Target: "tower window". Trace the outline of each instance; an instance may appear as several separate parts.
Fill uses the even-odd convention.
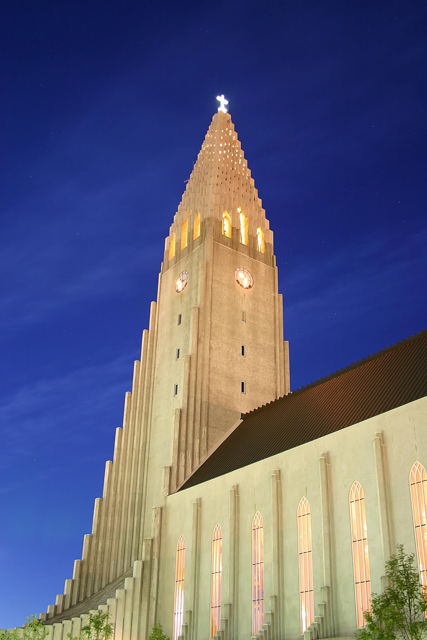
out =
[[[257,248],[258,252],[263,253],[265,253],[265,235],[260,226],[258,229],[257,227]]]
[[[187,220],[182,223],[181,234],[181,250],[185,248],[187,246],[188,238],[188,220]]]
[[[245,356],[245,345],[242,345],[241,348],[241,355],[244,356]]]
[[[350,492],[350,508],[352,539],[356,599],[357,621],[357,627],[363,627],[366,623],[363,612],[369,610],[371,603],[371,594],[367,531],[363,489],[357,481],[353,483]]]
[[[241,384],[241,393],[246,393],[246,386],[244,381],[242,381]]]
[[[194,240],[198,238],[200,235],[200,221],[201,223],[200,216],[200,212],[199,212],[196,217],[194,221],[193,238]]]
[[[179,359],[180,357],[180,350],[181,349],[177,348],[176,353],[176,359]]]
[[[246,322],[246,311],[242,310],[241,315],[241,320],[244,322]]]
[[[178,325],[181,325],[182,319],[182,314],[179,314],[178,317]]]
[[[178,392],[178,384],[175,384],[174,387],[174,395],[177,396]]]
[[[222,234],[227,237],[231,239],[231,218],[227,211],[224,211],[222,215]]]
[[[244,214],[240,208],[238,208],[239,215],[240,233],[240,242],[244,245],[248,246],[248,219]]]
[[[175,256],[175,246],[176,238],[174,233],[170,239],[169,246],[169,260]]]

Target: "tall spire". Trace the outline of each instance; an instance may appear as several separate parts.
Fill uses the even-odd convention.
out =
[[[229,113],[219,110],[214,116],[203,143],[170,230],[169,237],[166,242],[165,269],[169,260],[176,256],[185,248],[191,250],[192,240],[198,237],[198,232],[203,239],[207,225],[221,230],[225,213],[229,218],[232,233],[229,235],[236,238],[235,249],[240,244],[248,246],[250,255],[270,264],[273,254],[273,236],[250,171]],[[238,239],[242,229],[242,224],[246,224],[247,239],[239,243]],[[214,233],[216,240],[226,242],[227,238],[219,239],[218,233]]]

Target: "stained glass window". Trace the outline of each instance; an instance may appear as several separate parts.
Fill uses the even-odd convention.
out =
[[[304,496],[299,503],[297,514],[298,526],[299,573],[300,598],[301,632],[304,633],[310,626],[314,620],[313,578],[312,567],[311,519],[309,502]]]
[[[371,598],[370,572],[369,563],[367,530],[363,489],[359,482],[354,482],[350,491],[350,509],[352,536],[352,542],[354,569],[355,588],[356,596],[357,622],[358,627],[362,627],[365,625],[364,612],[370,608]]]
[[[222,566],[222,533],[220,525],[218,523],[214,530],[212,540],[212,574],[211,597],[211,609],[210,632],[210,639],[214,638],[220,628],[221,608],[221,588]]]
[[[419,462],[415,462],[410,473],[410,484],[416,543],[418,564],[420,575],[420,581],[423,586],[427,588],[427,522],[426,518],[427,508],[427,476],[425,468]]]
[[[185,539],[182,534],[178,540],[176,558],[176,569],[175,592],[174,617],[174,625],[173,640],[177,640],[181,634],[183,621],[184,605],[184,588],[185,566]]]
[[[252,573],[253,577],[252,594],[252,621],[253,635],[256,635],[263,626],[264,616],[264,565],[263,530],[263,520],[261,515],[258,511],[254,517],[252,525]]]

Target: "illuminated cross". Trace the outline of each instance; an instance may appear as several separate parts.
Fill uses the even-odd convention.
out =
[[[228,105],[229,101],[226,99],[225,99],[224,95],[220,95],[222,96],[217,96],[216,99],[220,102],[220,106],[218,107],[218,111],[221,111],[225,113],[227,112],[225,105]]]

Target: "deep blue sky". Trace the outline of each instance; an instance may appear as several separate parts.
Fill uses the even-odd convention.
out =
[[[94,2],[90,0],[19,2],[10,3],[0,25],[2,89],[1,101],[0,318],[0,409],[1,441],[0,478],[0,627],[20,625],[27,615],[46,610],[72,574],[73,560],[81,555],[83,534],[90,532],[94,499],[102,494],[104,461],[112,457],[115,428],[121,424],[124,393],[130,389],[133,361],[139,357],[141,331],[148,326],[149,302],[155,298],[164,241],[216,106],[215,95],[223,92],[230,101],[230,112],[273,231],[284,303],[285,337],[290,340],[292,389],[298,388],[425,328],[427,305],[426,135],[427,4],[419,1],[340,1],[222,2]]]

